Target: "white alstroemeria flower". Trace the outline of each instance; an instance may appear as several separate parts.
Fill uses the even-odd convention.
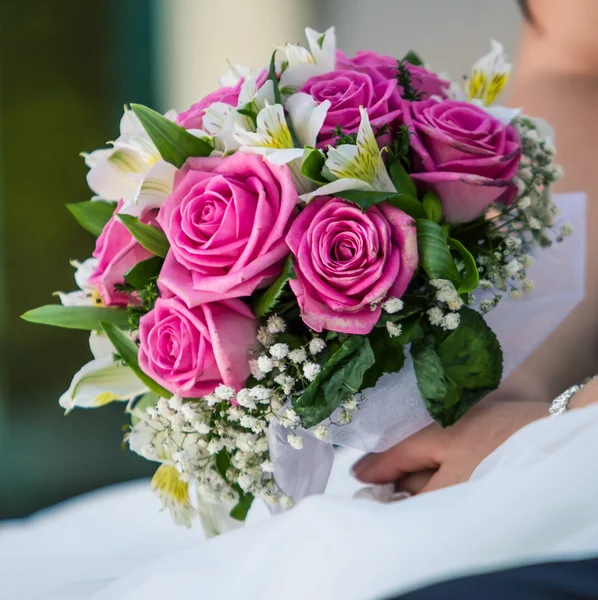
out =
[[[236,131],[235,137],[241,146],[241,151],[265,155],[269,161],[278,164],[285,164],[295,159],[302,157],[306,146],[315,146],[317,137],[326,117],[331,102],[326,101],[318,105],[310,95],[301,93],[290,97],[286,105],[299,148],[294,146],[294,141],[281,104],[268,105],[258,113],[257,120],[256,132]]]
[[[182,480],[177,470],[173,465],[163,464],[156,470],[151,482],[151,489],[157,494],[161,501],[164,508],[169,511],[175,523],[182,525],[188,528],[192,526],[192,521],[197,515],[197,511],[190,502],[189,489],[189,483]]]
[[[469,100],[479,99],[486,106],[492,104],[498,95],[508,82],[511,70],[511,66],[507,61],[502,44],[494,40],[491,40],[491,51],[473,64],[471,76],[467,80],[465,86],[465,91]]]
[[[288,96],[296,92],[309,78],[334,70],[336,59],[336,39],[334,27],[331,27],[322,34],[308,27],[305,31],[309,46],[309,51],[301,46],[290,44],[281,47],[280,51],[284,58],[285,67],[281,75],[279,85],[283,94]]]
[[[69,412],[75,407],[86,408],[94,408],[103,406],[114,401],[128,401],[148,391],[146,387],[138,378],[129,367],[113,361],[114,348],[107,337],[103,334],[92,332],[90,336],[90,346],[94,359],[82,367],[75,375],[68,390],[60,397],[59,405]]]
[[[268,80],[258,89],[257,81],[260,74],[254,70],[248,70],[244,71],[245,76],[239,94],[238,107],[234,107],[222,102],[215,102],[207,108],[203,118],[204,131],[190,131],[195,135],[206,135],[213,139],[215,150],[212,155],[223,155],[238,150],[240,145],[234,134],[238,131],[247,131],[251,132],[255,130],[254,122],[251,118],[238,112],[240,110],[248,110],[257,114],[262,109],[266,106],[274,103],[274,90],[272,81]]]
[[[90,170],[87,176],[88,185],[98,198],[115,201],[124,200],[123,213],[138,216],[147,208],[159,208],[171,191],[176,168],[162,160],[156,148],[133,111],[126,109],[120,123],[120,136],[112,144],[112,149],[101,149],[85,155],[85,161]],[[165,116],[173,122],[176,118],[176,112],[170,111]]]
[[[229,69],[218,79],[219,85],[227,87],[234,87],[241,81],[246,79],[255,73],[255,69],[246,65],[234,65],[229,62]]]
[[[89,284],[88,280],[96,270],[98,261],[97,258],[89,258],[82,263],[75,260],[71,261],[71,265],[76,269],[74,277],[79,290],[67,293],[58,291],[54,295],[58,296],[63,306],[104,306],[98,290],[96,286]]]
[[[446,95],[451,99],[464,102],[470,102],[480,107],[504,124],[509,124],[522,113],[520,108],[515,109],[492,103],[508,82],[512,66],[507,62],[503,47],[499,42],[491,40],[491,51],[473,64],[471,76],[466,81],[464,91],[458,84],[452,83]]]
[[[305,146],[315,146],[317,136],[323,124],[330,104],[327,100],[319,105],[307,94],[296,94],[287,100],[287,109],[296,136],[296,140],[299,147],[295,147],[294,141],[281,104],[268,105],[257,114],[256,132],[244,131],[240,129],[233,135],[240,146],[240,151],[263,155],[268,161],[279,165],[288,164],[291,170],[299,191],[307,192],[313,189],[313,183],[301,174],[301,163]]]
[[[180,474],[175,465],[175,457],[177,453],[194,446],[200,436],[196,434],[182,433],[174,433],[165,429],[164,424],[147,416],[136,423],[127,438],[130,449],[148,460],[162,463],[152,478],[151,488],[159,497],[164,508],[168,509],[176,523],[190,527],[192,521],[197,515],[197,510],[191,503],[189,493],[189,484],[181,478]]]
[[[333,194],[343,191],[354,190],[389,192],[396,192],[396,188],[392,182],[382,159],[375,136],[371,127],[367,111],[360,106],[361,121],[356,140],[356,145],[344,144],[334,148],[329,145],[328,156],[322,174],[333,181],[310,193],[302,195],[301,199],[307,202],[317,196]]]

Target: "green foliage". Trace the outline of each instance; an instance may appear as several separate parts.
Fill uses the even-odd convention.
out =
[[[413,218],[418,219],[426,218],[426,213],[423,205],[417,198],[404,194],[398,194],[387,200],[388,203],[397,208],[398,208]]]
[[[136,290],[144,290],[151,282],[156,281],[164,261],[161,257],[156,256],[140,262],[133,267],[128,271],[124,275],[125,282],[130,286]]]
[[[273,282],[271,286],[262,293],[254,297],[253,306],[253,312],[258,317],[262,317],[273,311],[277,304],[287,284],[290,279],[297,279],[293,267],[293,257],[290,253],[284,264],[283,270],[277,279]]]
[[[358,391],[361,387],[363,377],[365,373],[375,362],[375,357],[367,337],[361,336],[350,336],[334,351],[320,373],[299,398],[293,402],[293,407],[302,420],[304,427],[308,428],[317,424],[332,414],[344,400]]]
[[[440,200],[436,194],[431,191],[427,191],[423,197],[422,202],[426,215],[427,219],[436,223],[440,223],[442,216],[442,208]]]
[[[80,226],[93,235],[98,237],[112,216],[117,203],[100,200],[95,200],[69,204],[65,205],[80,225]]]
[[[417,198],[417,190],[413,181],[405,169],[399,161],[394,161],[388,166],[389,174],[398,194],[403,194]]]
[[[275,63],[276,51],[274,51],[271,57],[269,68],[269,78],[273,85],[274,99],[275,104],[282,104],[278,78],[276,74],[276,68]]]
[[[362,389],[373,387],[381,376],[385,373],[391,373],[398,372],[403,367],[405,358],[404,353],[404,346],[399,337],[391,337],[385,326],[384,328],[374,329],[368,337],[375,360],[374,364],[365,372],[362,383]]]
[[[458,253],[463,261],[465,268],[465,276],[460,283],[457,290],[459,294],[473,292],[478,287],[479,281],[479,276],[478,267],[473,256],[461,242],[455,239],[449,238],[448,240],[448,244],[450,248]]]
[[[424,66],[424,63],[417,53],[410,49],[403,58],[401,62],[405,63],[406,62],[411,64],[415,66]]]
[[[449,249],[448,242],[448,235],[447,230],[435,222],[425,219],[417,219],[416,222],[418,245],[420,264],[430,279],[448,279],[456,282],[460,282],[460,276],[457,270]]]
[[[364,213],[373,205],[397,196],[395,192],[381,192],[373,191],[351,190],[347,190],[345,191],[340,191],[335,193],[335,196],[342,198],[357,205]]]
[[[131,294],[135,294],[135,302],[130,302],[127,309],[129,329],[134,331],[139,328],[140,320],[143,316],[152,310],[156,301],[160,296],[156,278],[150,278],[144,287],[136,288],[129,284],[120,285],[116,285],[115,289],[124,293]]]
[[[418,337],[412,341],[411,349],[418,386],[430,415],[444,427],[454,424],[470,408],[499,385],[502,375],[502,351],[495,335],[478,312],[464,307],[460,313],[460,324],[458,328],[449,332],[422,322]]]
[[[301,167],[301,173],[310,180],[319,185],[324,185],[329,183],[322,175],[322,171],[325,161],[325,157],[320,151],[315,148],[310,147],[306,147],[303,155]]]
[[[189,157],[205,157],[211,154],[213,147],[206,141],[191,134],[186,130],[170,120],[149,108],[138,104],[131,104],[131,108],[140,121],[145,130],[155,145],[162,158],[177,168],[181,168]]]
[[[341,145],[356,145],[357,136],[357,132],[346,134],[340,125],[337,125],[333,132],[334,138],[335,136],[334,146],[337,147]]]
[[[391,160],[388,162],[392,162],[394,161],[399,162],[409,169],[410,165],[410,138],[412,133],[407,126],[403,124],[399,127],[398,131],[394,136],[391,144],[388,150],[388,154]]]
[[[165,234],[160,230],[155,227],[141,223],[138,218],[131,215],[123,214],[118,213],[118,217],[136,240],[148,251],[159,257],[165,258],[169,248],[169,244]]]
[[[410,62],[402,60],[397,62],[397,71],[396,75],[397,83],[403,89],[402,97],[410,101],[418,101],[422,99],[423,93],[416,91],[412,83],[412,76],[407,66]]]
[[[67,306],[57,305],[46,305],[29,311],[20,316],[24,320],[33,323],[72,329],[87,330],[102,330],[101,322],[108,322],[119,328],[124,329],[128,328],[128,320],[127,311],[121,308],[105,307]]]
[[[239,495],[239,500],[237,504],[232,508],[229,514],[234,519],[240,521],[245,521],[250,508],[254,499],[254,496],[250,494],[246,494],[242,491],[240,487],[236,486],[236,490]]]
[[[166,398],[172,397],[171,393],[157,383],[150,377],[141,370],[138,361],[138,346],[132,341],[127,333],[123,333],[118,327],[111,323],[105,322],[101,323],[102,328],[114,347],[119,356],[123,361],[135,374],[149,390],[161,397]]]

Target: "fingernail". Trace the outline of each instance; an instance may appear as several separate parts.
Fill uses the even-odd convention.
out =
[[[351,474],[354,478],[359,479],[361,474],[366,471],[371,461],[371,456],[372,455],[368,454],[364,456],[353,465],[350,471]]]

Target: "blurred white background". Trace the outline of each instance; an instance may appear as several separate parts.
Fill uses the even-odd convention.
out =
[[[413,49],[438,72],[445,72],[456,79],[468,72],[473,61],[488,51],[490,38],[501,40],[512,60],[515,56],[521,18],[515,0],[189,0],[154,0],[156,7],[156,25],[159,42],[157,46],[160,108],[173,107],[181,111],[218,86],[217,78],[227,67],[226,59],[258,68],[268,63],[273,48],[288,41],[304,43],[303,28],[310,26],[321,31],[334,24],[337,29],[338,47],[351,54],[360,49],[371,49],[398,57]]]

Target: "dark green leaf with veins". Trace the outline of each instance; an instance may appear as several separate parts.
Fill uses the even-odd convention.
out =
[[[444,427],[454,424],[469,408],[499,386],[502,375],[502,351],[495,335],[478,312],[468,308],[463,308],[460,313],[460,323],[457,329],[447,332],[438,327],[422,323],[420,335],[412,342],[411,351],[419,389],[431,416]]]

